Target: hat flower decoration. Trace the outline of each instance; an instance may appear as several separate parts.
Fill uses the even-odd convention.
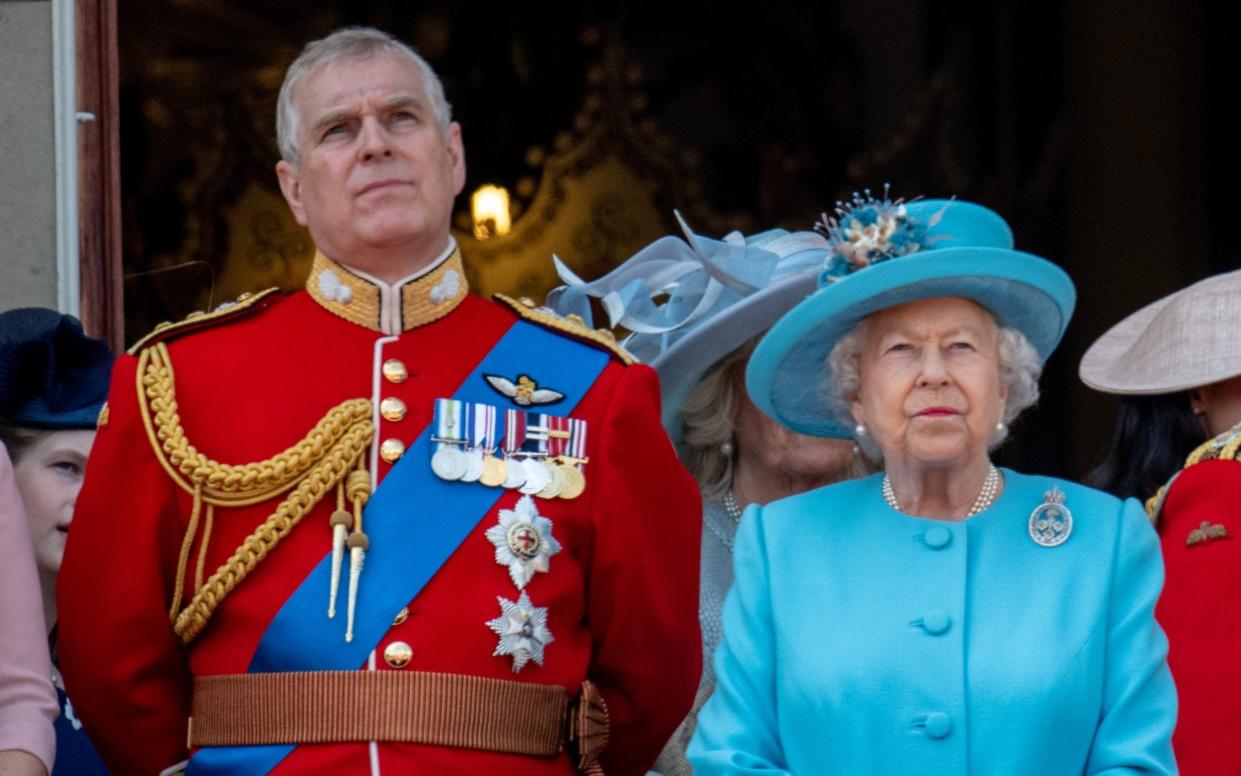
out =
[[[822,215],[822,220],[814,225],[814,230],[826,238],[831,251],[819,279],[821,286],[861,269],[865,269],[875,263],[918,252],[928,245],[928,229],[935,226],[943,216],[943,209],[924,220],[911,218],[904,199],[892,200],[889,195],[889,185],[885,184],[882,198],[875,198],[867,188],[863,194],[855,193],[849,202],[837,201],[835,216]]]

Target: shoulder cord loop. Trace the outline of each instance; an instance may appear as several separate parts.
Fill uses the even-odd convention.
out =
[[[303,439],[270,459],[243,465],[225,465],[204,456],[187,441],[179,419],[172,365],[165,344],[159,343],[141,352],[138,371],[139,405],[148,437],[163,467],[178,486],[193,496],[191,513],[179,555],[170,618],[182,642],[188,644],[203,630],[217,606],[329,491],[344,484],[351,471],[363,476],[349,479],[351,495],[363,486],[369,498],[370,480],[363,467],[366,453],[374,436],[371,403],[366,399],[350,399],[329,410]],[[274,512],[243,541],[230,558],[206,580],[202,581],[215,506],[240,507],[267,501],[289,490]],[[207,510],[195,572],[195,591],[189,604],[181,610],[185,574],[204,504]]]

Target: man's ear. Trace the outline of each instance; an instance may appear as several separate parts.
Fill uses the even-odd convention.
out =
[[[463,190],[466,177],[466,165],[460,124],[454,121],[450,123],[446,133],[446,140],[447,150],[452,161],[452,169],[454,188],[454,196],[458,194]]]
[[[276,171],[281,191],[297,223],[303,226],[307,225],[304,206],[300,194],[300,186],[299,173],[296,166],[282,159],[276,166]]]

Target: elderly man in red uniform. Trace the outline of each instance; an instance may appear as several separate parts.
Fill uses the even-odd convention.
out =
[[[449,224],[453,198],[465,183],[462,139],[433,71],[413,51],[379,31],[348,28],[307,46],[286,76],[278,107],[280,189],[318,247],[305,291],[282,297],[269,291],[155,331],[118,362],[60,578],[61,663],[80,717],[115,773],[342,774],[639,773],[649,765],[692,701],[699,671],[697,609],[698,496],[661,431],[656,377],[602,335],[526,302],[471,298]]]

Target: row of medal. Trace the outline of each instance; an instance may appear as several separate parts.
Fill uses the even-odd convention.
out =
[[[512,409],[503,409],[503,425],[499,421],[501,411],[491,405],[452,399],[437,399],[435,407],[434,434],[431,438],[436,448],[431,460],[432,471],[443,480],[481,483],[489,487],[501,487],[544,498],[577,498],[585,491],[586,482],[582,467],[589,461],[585,456],[587,423],[583,420]]]

